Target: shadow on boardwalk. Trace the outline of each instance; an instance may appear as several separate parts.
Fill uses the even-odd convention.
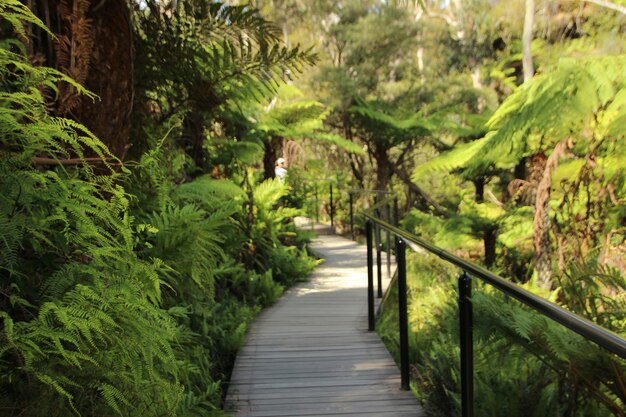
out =
[[[226,410],[239,417],[326,416],[378,416],[385,417],[424,416],[417,401],[410,392],[400,391],[400,379],[398,369],[376,333],[367,331],[366,278],[366,251],[364,247],[344,238],[332,235],[320,235],[311,248],[326,261],[313,272],[309,282],[295,286],[274,306],[264,311],[254,323],[247,336],[247,344],[238,354],[226,402]]]

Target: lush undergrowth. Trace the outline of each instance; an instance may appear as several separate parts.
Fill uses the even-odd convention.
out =
[[[109,153],[105,145],[83,126],[71,120],[50,116],[46,104],[60,83],[69,83],[82,92],[81,86],[51,68],[31,66],[22,42],[4,40],[0,46],[0,401],[1,416],[198,416],[221,415],[220,405],[232,363],[250,321],[260,309],[276,300],[287,286],[305,278],[316,263],[305,254],[305,240],[288,220],[298,212],[281,204],[288,187],[277,181],[257,182],[251,172],[236,180],[199,177],[192,181],[186,176],[187,159],[165,134],[155,142],[137,163],[123,165]],[[22,34],[21,18],[38,22],[19,2],[13,2],[0,11]]]
[[[518,416],[523,417],[558,416],[623,416],[626,394],[623,383],[626,375],[626,363],[586,341],[581,337],[486,286],[475,284],[472,302],[474,310],[475,412],[481,416]],[[408,256],[410,352],[412,388],[425,407],[429,416],[460,416],[459,332],[457,298],[457,276],[459,271],[432,256],[414,253]],[[379,333],[394,356],[398,359],[397,288],[393,286],[377,323]],[[603,323],[616,332],[624,335],[623,310],[607,299],[600,315]],[[619,272],[606,270],[602,273],[591,273],[592,265],[582,266],[578,278],[586,274],[589,282],[592,276],[608,285],[619,281]],[[567,301],[578,291],[571,286],[564,285],[557,293],[559,302]]]

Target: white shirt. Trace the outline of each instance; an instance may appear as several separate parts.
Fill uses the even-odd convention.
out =
[[[276,166],[275,169],[275,175],[279,180],[283,180],[287,174],[287,169],[283,167],[279,166]]]

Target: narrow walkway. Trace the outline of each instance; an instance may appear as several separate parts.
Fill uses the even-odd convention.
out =
[[[311,248],[327,261],[314,271],[309,282],[294,287],[273,307],[264,311],[254,323],[247,337],[247,344],[238,354],[226,401],[226,410],[238,417],[288,417],[338,416],[345,417],[368,416],[386,417],[425,416],[411,392],[401,391],[399,371],[377,334],[367,330],[367,276],[365,247],[344,238],[332,235],[320,235]]]

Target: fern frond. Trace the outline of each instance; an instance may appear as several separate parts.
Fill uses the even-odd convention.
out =
[[[509,167],[513,165],[521,158],[535,153],[541,150],[550,150],[557,143],[568,137],[583,137],[588,127],[592,127],[598,140],[608,133],[619,134],[614,122],[621,119],[626,112],[624,105],[624,96],[626,56],[619,56],[596,57],[572,60],[564,58],[554,71],[536,76],[506,99],[487,124],[492,131],[488,136],[484,148],[486,152],[479,154],[469,162],[466,174],[472,178],[492,166]],[[600,113],[599,123],[593,119]]]
[[[459,145],[452,150],[439,155],[420,165],[414,170],[412,178],[416,183],[431,173],[445,171],[451,172],[463,167],[479,153],[482,151],[489,137],[489,136],[470,142]]]
[[[258,207],[268,211],[283,197],[289,192],[289,187],[284,183],[276,179],[268,179],[256,186],[254,190],[254,201]]]
[[[24,39],[28,39],[24,25],[24,22],[28,22],[36,25],[47,32],[50,36],[54,36],[50,30],[46,27],[42,21],[33,14],[29,8],[18,0],[3,0],[0,4],[0,15],[9,22],[20,36]]]
[[[126,398],[122,392],[113,386],[107,383],[103,383],[98,386],[98,389],[106,402],[119,416],[125,415],[121,410],[120,406],[123,405],[130,407],[131,405],[130,401]]]
[[[197,178],[192,182],[180,185],[174,192],[174,198],[179,201],[184,202],[194,202],[200,204],[204,202],[213,207],[222,205],[224,201],[228,201],[244,195],[244,191],[236,184],[229,180],[216,180],[207,175]],[[214,205],[209,202],[214,200]]]

